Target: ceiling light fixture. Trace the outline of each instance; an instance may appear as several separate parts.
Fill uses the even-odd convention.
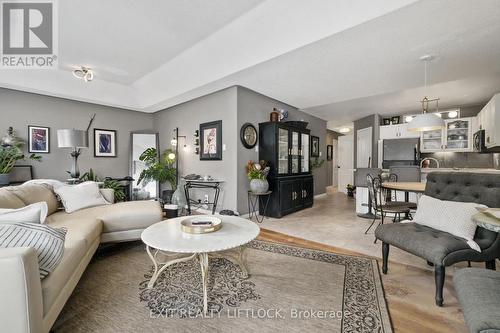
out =
[[[439,109],[439,98],[430,99],[426,96],[421,100],[422,110],[422,114],[416,116],[409,124],[408,130],[411,131],[418,132],[443,129],[445,125],[443,120],[435,113],[428,113],[429,102],[436,102],[436,113]],[[433,56],[429,55],[424,55],[419,59],[424,62],[424,83],[426,94],[427,92],[427,71],[428,63],[433,60]]]
[[[90,68],[84,67],[82,66],[81,68],[73,70],[73,76],[79,79],[83,79],[85,82],[89,82],[93,80],[94,76],[93,72]]]
[[[458,116],[458,112],[456,111],[452,111],[448,112],[448,117],[451,118],[456,118]]]
[[[342,133],[347,133],[351,131],[351,129],[347,127],[343,127],[339,129],[339,132]]]

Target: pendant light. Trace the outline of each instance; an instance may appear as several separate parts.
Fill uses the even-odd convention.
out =
[[[436,102],[436,112],[439,108],[439,98],[429,99],[426,95],[421,101],[422,110],[422,114],[418,115],[409,122],[408,129],[409,131],[418,132],[428,131],[435,130],[439,130],[445,127],[444,120],[435,113],[428,113],[429,102]],[[434,58],[430,55],[425,55],[419,59],[424,62],[424,79],[425,89],[427,93],[427,64]]]

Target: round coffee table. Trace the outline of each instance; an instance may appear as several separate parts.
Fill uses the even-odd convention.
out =
[[[209,255],[223,256],[239,265],[244,273],[248,275],[248,271],[245,264],[244,251],[244,246],[258,236],[260,229],[255,223],[239,217],[229,216],[218,216],[222,221],[222,228],[215,232],[204,234],[194,234],[184,233],[181,229],[181,221],[189,217],[180,217],[160,222],[150,226],[142,232],[141,239],[146,245],[146,250],[154,266],[154,271],[147,288],[152,288],[161,273],[171,265],[177,263],[188,261],[194,259],[200,262],[202,278],[203,294],[203,309],[205,316],[208,310],[207,293],[208,271],[209,271],[208,260]],[[163,261],[159,256],[165,256]]]

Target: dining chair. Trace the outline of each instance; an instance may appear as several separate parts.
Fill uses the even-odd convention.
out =
[[[394,214],[393,222],[397,222],[401,220],[401,214],[410,215],[410,208],[406,206],[388,205],[386,203],[387,194],[386,190],[382,186],[382,179],[379,175],[374,177],[368,173],[367,178],[367,184],[372,207],[373,207],[375,213],[375,217],[369,227],[365,231],[366,235],[374,224],[379,214],[380,218],[379,225],[384,224],[384,220],[387,214]],[[373,242],[376,243],[377,239]],[[396,221],[396,215],[398,218]]]

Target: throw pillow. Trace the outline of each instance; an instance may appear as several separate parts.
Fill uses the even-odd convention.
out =
[[[77,185],[66,185],[54,189],[55,192],[59,197],[67,213],[71,213],[81,209],[109,204],[102,195],[99,190],[98,184],[94,182],[85,182]]]
[[[468,202],[458,202],[441,200],[424,195],[419,200],[417,210],[413,221],[417,223],[431,227],[435,229],[447,232],[455,236],[460,237],[465,239],[471,248],[481,252],[479,245],[473,240],[477,226],[475,222],[471,219],[477,212],[476,207],[487,207],[484,205]]]
[[[48,213],[48,207],[46,202],[39,202],[17,209],[0,209],[0,223],[7,222],[17,222],[40,223],[44,223]]]
[[[40,278],[42,279],[55,269],[61,260],[64,252],[64,243],[67,230],[63,228],[56,229],[44,224],[24,223],[19,222],[17,223],[6,223],[0,224],[0,248],[23,247],[31,247],[35,249],[38,257]]]

